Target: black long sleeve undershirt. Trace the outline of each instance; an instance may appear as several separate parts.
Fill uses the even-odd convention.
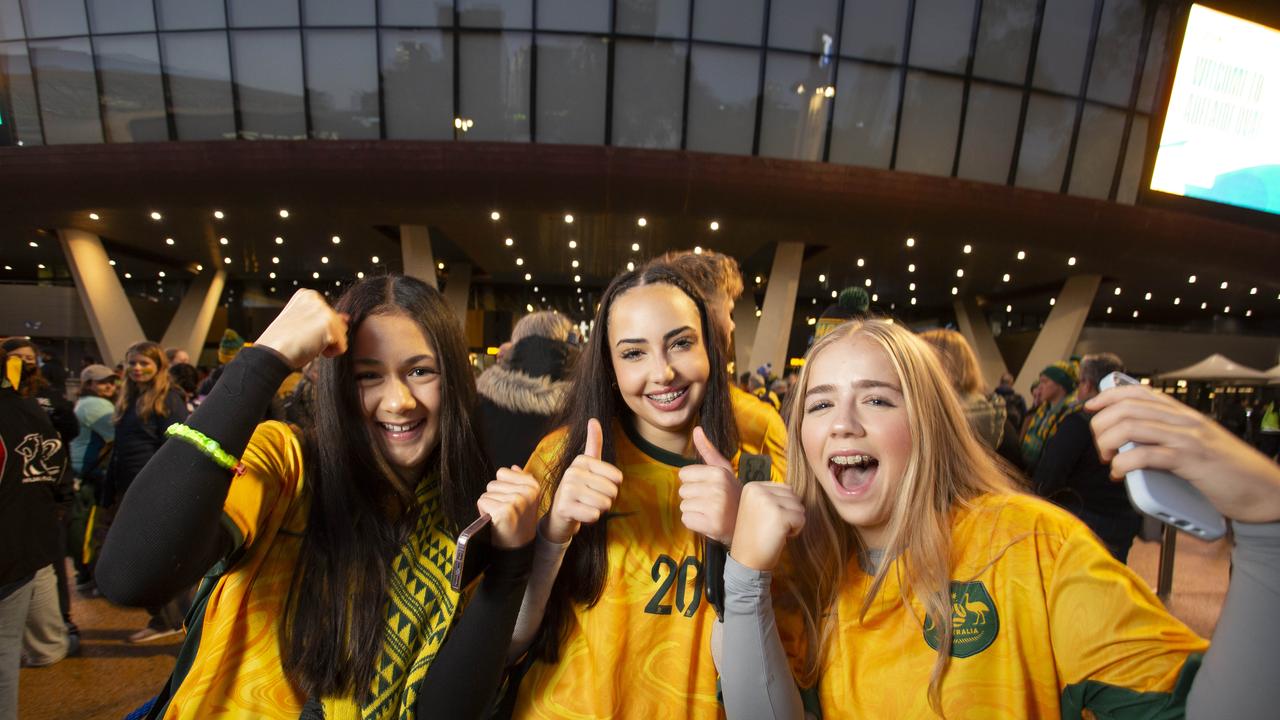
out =
[[[168,438],[134,480],[107,536],[96,571],[97,585],[107,598],[119,604],[136,606],[159,605],[196,583],[212,566],[234,549],[229,531],[221,524],[222,510],[230,485],[231,474],[184,440]],[[219,443],[223,450],[236,457],[242,454],[276,390],[292,370],[277,354],[265,348],[248,348],[229,364],[211,393],[186,423]]]

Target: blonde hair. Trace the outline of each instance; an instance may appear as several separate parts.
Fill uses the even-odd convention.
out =
[[[132,344],[125,353],[125,363],[131,355],[140,355],[148,358],[154,362],[158,370],[148,387],[142,388],[126,373],[123,391],[119,393],[114,418],[117,423],[135,402],[140,420],[147,421],[154,415],[167,418],[168,411],[166,400],[171,384],[168,371],[169,363],[164,351],[157,343],[145,341]]]
[[[1013,492],[1011,482],[969,429],[968,421],[933,349],[910,331],[887,320],[854,320],[838,327],[811,346],[796,387],[797,406],[788,427],[787,482],[806,506],[807,523],[800,535],[788,547],[794,573],[788,589],[803,615],[807,648],[800,680],[802,687],[815,684],[838,623],[836,603],[852,553],[865,551],[856,529],[840,518],[803,453],[801,434],[805,415],[803,401],[814,359],[834,345],[866,339],[885,352],[900,382],[912,441],[911,453],[901,478],[885,479],[892,498],[883,557],[861,606],[860,618],[865,618],[891,567],[896,567],[901,581],[901,601],[910,609],[908,598],[913,594],[925,607],[926,617],[920,621],[938,629],[938,653],[928,689],[929,704],[941,715],[941,683],[950,658],[952,635],[950,590],[951,510],[985,494]]]
[[[962,397],[975,394],[986,394],[985,387],[977,358],[971,347],[963,335],[954,330],[939,328],[920,333],[919,337],[934,347],[938,353],[943,366],[954,387]]]
[[[516,324],[512,332],[510,342],[514,345],[526,337],[537,336],[563,342],[567,339],[573,325],[569,319],[556,311],[539,311],[524,316]]]

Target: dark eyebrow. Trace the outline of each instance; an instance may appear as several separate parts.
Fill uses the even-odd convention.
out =
[[[669,331],[663,335],[663,340],[666,341],[687,331],[692,331],[692,327],[687,325]],[[624,338],[617,341],[614,345],[631,344],[645,344],[647,341],[641,338]]]
[[[894,384],[882,381],[869,379],[866,379],[857,381],[852,384],[855,389],[866,389],[883,388],[891,390],[901,395],[902,393],[901,389]],[[836,385],[832,384],[824,384],[811,387],[806,391],[805,396],[816,394],[836,392]]]
[[[430,354],[419,354],[406,359],[402,365],[414,365],[425,361],[430,362],[435,362],[435,357]],[[382,365],[381,361],[374,358],[361,357],[353,359],[355,364],[372,365]]]

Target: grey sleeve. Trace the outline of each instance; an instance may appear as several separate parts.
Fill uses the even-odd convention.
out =
[[[726,716],[731,720],[804,720],[804,708],[777,630],[770,589],[771,573],[752,570],[727,557],[725,569],[725,602],[722,665],[719,669]]]
[[[1202,718],[1231,718],[1239,720],[1274,718],[1280,705],[1280,683],[1276,682],[1280,659],[1280,623],[1275,622],[1275,614],[1280,605],[1280,523],[1259,524],[1235,522],[1233,526],[1236,540],[1230,585],[1212,643],[1194,680],[1187,702],[1186,717],[1195,720]]]

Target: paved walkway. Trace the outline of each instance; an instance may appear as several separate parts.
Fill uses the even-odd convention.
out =
[[[155,694],[169,674],[181,642],[181,636],[142,645],[129,645],[124,638],[147,623],[146,611],[118,608],[100,598],[87,599],[73,595],[73,616],[82,631],[83,642],[81,654],[48,668],[22,669],[19,714],[21,720],[76,718],[118,720]],[[1169,603],[1171,611],[1202,636],[1210,636],[1216,624],[1228,581],[1229,549],[1225,542],[1204,543],[1182,533],[1178,540],[1173,593]],[[1138,542],[1130,554],[1129,565],[1154,588],[1159,549],[1156,543]]]

